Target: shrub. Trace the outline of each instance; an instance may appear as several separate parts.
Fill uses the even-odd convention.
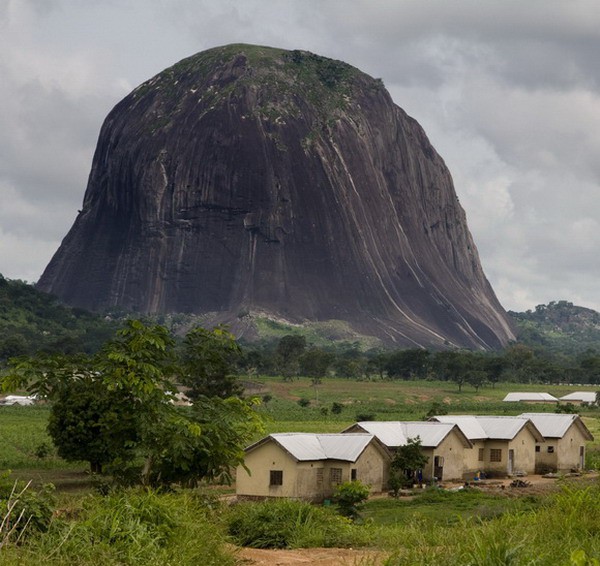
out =
[[[243,503],[231,508],[228,520],[229,533],[238,545],[256,548],[294,548],[317,547],[344,547],[368,544],[370,533],[365,529],[354,527],[348,519],[339,515],[329,508],[315,506],[305,502],[281,499],[256,503]]]
[[[361,421],[372,421],[376,420],[376,414],[374,413],[357,413],[356,416],[356,421],[360,422]]]
[[[304,407],[308,407],[310,404],[310,400],[306,398],[300,398],[297,402],[299,406]]]
[[[344,406],[342,403],[337,402],[333,402],[331,408],[331,413],[336,415],[341,414],[342,411]]]
[[[344,516],[354,520],[359,517],[359,512],[368,498],[370,490],[368,486],[359,481],[351,481],[340,484],[336,489],[334,496],[339,512]]]
[[[10,481],[7,472],[0,477],[0,511],[1,536],[6,539],[8,534],[21,536],[25,530],[43,532],[47,530],[52,518],[54,500],[53,496],[54,488],[51,484],[36,491],[30,488],[30,482],[26,484],[19,481]]]

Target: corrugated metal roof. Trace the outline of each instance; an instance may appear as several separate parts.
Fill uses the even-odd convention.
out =
[[[472,441],[475,440],[486,439],[487,435],[483,428],[475,416],[463,415],[445,415],[441,416],[432,417],[439,422],[452,423],[457,425],[468,439]]]
[[[547,393],[539,392],[511,392],[506,395],[503,401],[513,402],[524,401],[552,402],[556,402],[559,400],[557,398]]]
[[[577,401],[589,403],[596,403],[596,392],[590,391],[580,391],[578,392],[573,392],[559,398],[562,401]]]
[[[504,416],[477,416],[477,420],[487,434],[488,439],[509,440],[513,439],[527,423],[528,419],[522,417]]]
[[[356,423],[361,429],[375,436],[387,447],[393,448],[405,445],[409,439],[420,438],[422,447],[437,447],[450,432],[455,425],[445,423],[417,421],[413,422],[397,421],[365,421]]]
[[[522,413],[522,417],[530,419],[545,438],[562,438],[574,422],[580,428],[584,435],[589,440],[593,440],[593,437],[583,422],[579,415],[573,414],[539,413]]]
[[[455,423],[470,440],[484,439],[489,440],[512,440],[518,433],[527,423],[528,419],[521,416],[498,416],[452,415],[434,416],[433,418],[442,422]],[[542,434],[537,431],[540,436]]]
[[[372,434],[324,434],[302,433],[276,433],[268,436],[279,444],[296,459],[300,461],[307,461],[332,459],[353,462],[357,459],[366,447],[374,438]],[[251,445],[247,450],[255,446]]]

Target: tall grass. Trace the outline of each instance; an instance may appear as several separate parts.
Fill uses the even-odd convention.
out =
[[[392,557],[385,563],[389,566],[397,566],[442,564],[450,566],[487,566],[524,565],[551,566],[571,564],[571,556],[584,555],[589,562],[600,557],[600,489],[597,484],[586,488],[565,486],[560,494],[548,497],[547,502],[534,510],[508,513],[488,521],[473,519],[461,520],[458,524],[442,527],[436,522],[424,519],[391,528],[382,528],[379,532],[379,544],[392,552]]]
[[[79,507],[62,510],[46,532],[29,538],[20,546],[9,546],[3,549],[0,562],[10,566],[18,564],[29,565],[73,566],[120,565],[180,565],[201,564],[205,566],[225,566],[235,564],[235,559],[225,546],[225,536],[217,514],[212,510],[213,502],[190,492],[163,494],[142,490],[127,490],[105,496],[91,495],[84,499]]]

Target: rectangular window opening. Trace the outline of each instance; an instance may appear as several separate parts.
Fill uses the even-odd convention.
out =
[[[351,469],[351,481],[356,481],[357,479],[357,469]]]
[[[500,449],[490,449],[490,462],[501,462],[502,460],[502,450]]]
[[[340,468],[331,468],[330,471],[330,483],[333,484],[338,484],[342,483],[342,469]]]
[[[479,448],[478,451],[478,461],[484,461],[484,450],[483,448]]]
[[[270,473],[270,486],[281,486],[283,483],[283,471],[281,470],[271,470]]]

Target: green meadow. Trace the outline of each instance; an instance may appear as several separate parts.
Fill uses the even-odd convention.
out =
[[[326,508],[304,504],[272,502],[259,507],[254,503],[230,506],[220,501],[218,495],[232,493],[231,487],[204,485],[194,490],[152,491],[139,489],[109,490],[87,473],[85,463],[67,463],[58,457],[45,430],[50,407],[42,405],[34,407],[0,407],[0,468],[4,470],[4,494],[14,479],[33,480],[32,493],[51,482],[56,487],[51,496],[52,514],[43,530],[33,530],[19,541],[0,530],[0,563],[11,565],[174,564],[240,564],[235,544],[279,548],[330,547],[372,548],[382,551],[381,559],[360,559],[361,566],[431,565],[595,565],[600,557],[600,487],[595,475],[574,480],[559,480],[553,490],[522,493],[468,489],[452,493],[428,488],[402,498],[378,497],[367,502],[356,524],[338,516],[333,505]],[[511,390],[547,391],[557,397],[582,388],[565,386],[530,386],[503,383],[477,391],[464,385],[462,393],[452,383],[431,381],[356,381],[329,377],[316,382],[302,378],[286,381],[279,378],[259,377],[249,384],[251,394],[264,399],[258,410],[265,419],[266,433],[291,431],[338,432],[359,418],[419,420],[435,407],[454,413],[518,414],[525,411],[554,411],[556,406],[503,403],[502,398]],[[581,406],[580,411],[588,427],[600,440],[600,410]],[[588,445],[588,466],[600,468],[600,441]]]

